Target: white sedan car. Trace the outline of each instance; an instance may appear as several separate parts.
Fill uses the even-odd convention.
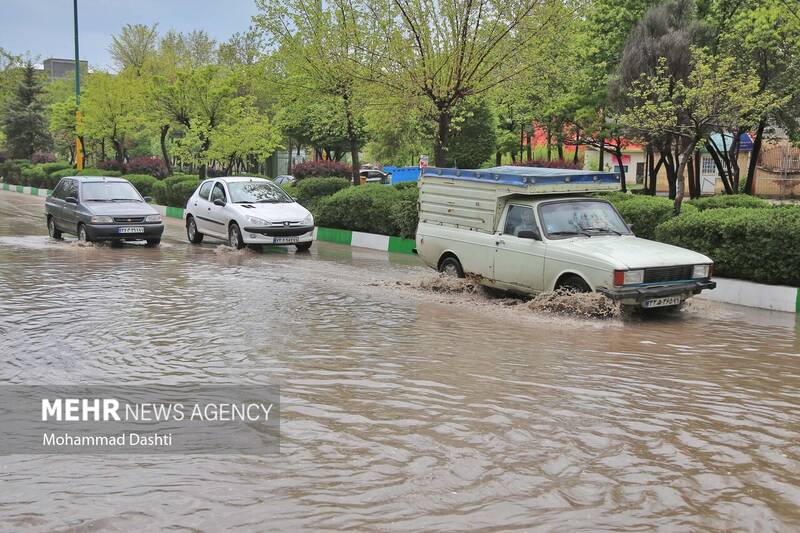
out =
[[[239,249],[247,245],[295,245],[299,251],[309,250],[313,241],[314,220],[310,212],[291,198],[283,189],[266,179],[246,177],[222,177],[204,180],[189,199],[184,213],[188,239],[192,243],[200,243],[205,235],[228,241],[230,246]]]

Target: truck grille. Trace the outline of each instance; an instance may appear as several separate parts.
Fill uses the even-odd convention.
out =
[[[141,217],[114,217],[114,219],[113,219],[115,223],[140,223],[144,221],[144,217],[139,216]]]
[[[652,283],[688,280],[692,279],[693,265],[684,265],[682,266],[673,266],[648,268],[644,269],[644,283]]]

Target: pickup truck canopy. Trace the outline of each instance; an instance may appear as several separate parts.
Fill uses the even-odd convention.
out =
[[[487,169],[469,170],[431,167],[424,169],[420,181],[419,217],[421,221],[484,232],[494,232],[508,197],[523,195],[527,196],[584,193],[618,190],[620,177],[615,173],[532,167],[501,166]]]

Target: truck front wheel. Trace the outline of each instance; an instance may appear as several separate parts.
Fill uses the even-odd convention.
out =
[[[440,261],[438,271],[448,277],[453,277],[464,278],[465,276],[460,261],[454,256],[450,255],[445,257]]]

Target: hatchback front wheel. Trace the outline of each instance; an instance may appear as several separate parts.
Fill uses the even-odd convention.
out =
[[[229,245],[233,248],[239,250],[244,248],[245,244],[243,240],[241,232],[237,223],[231,223],[230,225],[228,234],[229,238]]]

